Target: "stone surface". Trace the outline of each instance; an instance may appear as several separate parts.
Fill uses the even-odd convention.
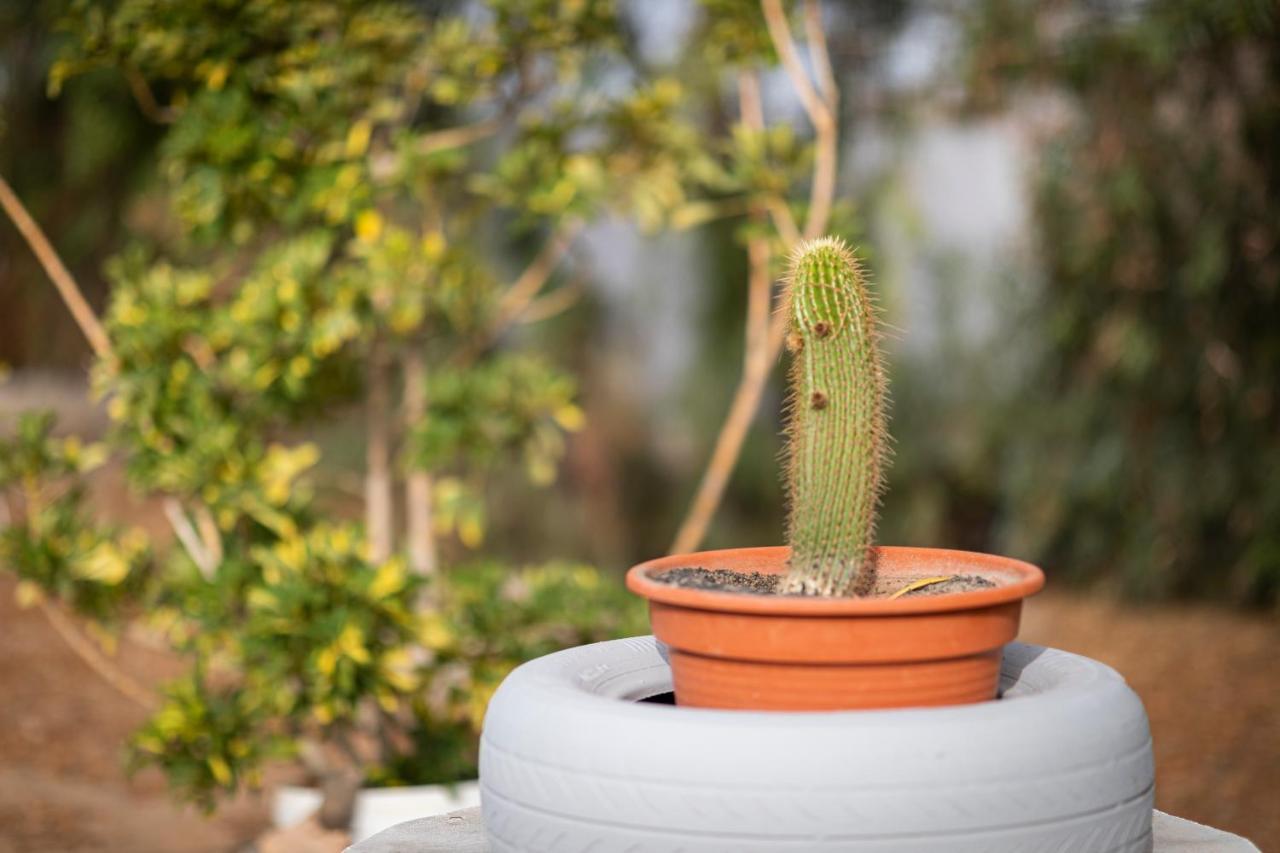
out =
[[[346,853],[447,853],[488,853],[489,847],[485,839],[478,807],[401,823],[347,848]]]
[[[478,807],[407,822],[391,828],[347,849],[347,853],[488,853]],[[1156,811],[1153,815],[1154,853],[1259,853],[1258,848],[1247,839]]]

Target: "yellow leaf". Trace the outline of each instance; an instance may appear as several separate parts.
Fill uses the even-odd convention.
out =
[[[15,600],[18,606],[22,609],[27,609],[43,600],[44,596],[40,587],[34,583],[29,581],[20,581],[15,590]]]
[[[129,573],[130,565],[117,548],[111,544],[105,542],[97,545],[82,559],[76,562],[72,568],[74,574],[81,578],[113,586],[120,583]]]
[[[107,447],[101,443],[93,443],[84,447],[81,452],[78,467],[81,472],[88,472],[97,468],[106,461],[109,454]]]
[[[383,230],[383,218],[376,210],[364,210],[356,216],[355,227],[356,236],[361,242],[370,243],[376,242]]]
[[[277,557],[284,566],[294,571],[302,571],[307,555],[306,545],[301,538],[294,537],[279,543],[274,549]]]
[[[211,756],[207,761],[211,773],[217,782],[222,785],[230,785],[232,778],[231,770],[226,761],[220,756]]]
[[[422,250],[427,259],[434,261],[442,257],[447,246],[446,240],[443,234],[438,231],[431,231],[424,236],[422,242]]]
[[[720,214],[720,208],[711,202],[701,201],[692,201],[684,204],[676,208],[671,214],[670,225],[677,230],[684,230],[696,227],[714,219]]]
[[[358,627],[349,624],[344,628],[339,637],[337,643],[344,655],[357,663],[366,664],[370,662],[370,656],[364,642],[364,636]]]
[[[566,404],[556,409],[553,414],[554,420],[564,429],[569,432],[575,432],[581,430],[585,424],[585,414],[581,408],[573,404]]]
[[[277,377],[279,372],[277,366],[273,364],[265,364],[256,369],[252,378],[253,386],[259,390],[267,390]]]
[[[584,589],[594,589],[598,587],[600,580],[598,572],[593,568],[582,566],[574,569],[571,576],[575,584]]]
[[[466,547],[473,549],[477,548],[483,543],[484,529],[478,518],[468,516],[461,520],[458,527],[458,537]]]
[[[362,119],[355,122],[350,128],[346,139],[345,152],[347,157],[352,158],[362,156],[367,150],[371,139],[372,125],[368,120]]]
[[[481,730],[484,717],[488,704],[498,687],[497,683],[490,684],[478,684],[473,687],[469,700],[469,716],[472,727],[477,731]]]
[[[137,747],[146,752],[157,755],[164,753],[164,746],[162,741],[153,735],[143,735],[137,737],[134,741]]]
[[[453,633],[445,621],[437,613],[425,614],[421,617],[418,632],[418,638],[422,645],[432,650],[438,651],[450,647],[455,639]]]
[[[253,587],[248,591],[247,598],[247,602],[251,608],[257,610],[273,609],[278,605],[278,600],[274,594],[267,590],[260,587]]]
[[[338,659],[338,649],[332,645],[324,649],[317,655],[316,662],[317,669],[326,677],[331,677],[335,671]]]
[[[353,542],[349,529],[342,527],[338,527],[331,531],[330,536],[329,547],[337,554],[341,556],[346,556],[351,553]]]
[[[210,90],[217,91],[221,90],[224,86],[230,71],[230,65],[226,62],[214,64],[209,71],[206,78],[206,84]]]
[[[385,562],[377,569],[374,579],[369,588],[369,596],[374,599],[382,599],[399,591],[404,587],[406,579],[406,570],[403,560],[393,557]]]
[[[393,688],[403,693],[407,693],[417,688],[418,684],[418,679],[414,671],[413,660],[408,650],[403,648],[393,650],[383,655],[381,661],[381,669],[386,680]]]
[[[166,739],[172,739],[182,733],[185,727],[186,720],[181,708],[175,705],[166,705],[154,716],[152,721],[159,733]]]
[[[554,482],[556,475],[556,469],[552,462],[542,457],[535,457],[527,461],[526,468],[529,478],[535,485],[546,486]]]

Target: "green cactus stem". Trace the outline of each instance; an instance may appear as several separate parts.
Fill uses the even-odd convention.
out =
[[[886,382],[879,347],[878,317],[859,263],[841,240],[823,237],[798,247],[791,257],[783,307],[789,322],[787,345],[793,356],[790,377],[785,483],[789,501],[788,538],[792,551],[781,592],[828,596],[864,595],[874,585],[874,563],[871,549],[888,454]]]

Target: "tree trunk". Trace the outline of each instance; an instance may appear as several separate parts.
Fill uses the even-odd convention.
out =
[[[365,489],[366,511],[366,533],[370,548],[370,558],[375,563],[387,560],[393,549],[393,482],[391,466],[391,433],[389,365],[383,341],[375,340],[370,351],[368,367],[366,475]]]
[[[437,566],[437,555],[432,520],[432,481],[430,472],[423,470],[410,470],[407,475],[405,491],[406,533],[410,566],[414,571],[425,575],[435,573]],[[404,359],[404,427],[406,434],[425,419],[427,406],[426,385],[427,373],[422,351],[419,345],[409,350]]]

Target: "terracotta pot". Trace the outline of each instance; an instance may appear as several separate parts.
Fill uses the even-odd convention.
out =
[[[690,589],[655,582],[651,576],[672,568],[689,567],[778,574],[786,570],[787,547],[761,547],[667,556],[632,567],[626,578],[629,589],[649,600],[652,631],[668,648],[677,702],[682,706],[764,710],[825,710],[953,705],[987,701],[996,697],[1002,647],[1017,636],[1022,600],[1040,590],[1045,580],[1039,568],[1017,560],[974,552],[906,547],[876,548],[878,578],[905,584],[925,577],[955,574],[977,575],[995,582],[998,586],[969,592],[899,598],[895,600],[758,595]]]

